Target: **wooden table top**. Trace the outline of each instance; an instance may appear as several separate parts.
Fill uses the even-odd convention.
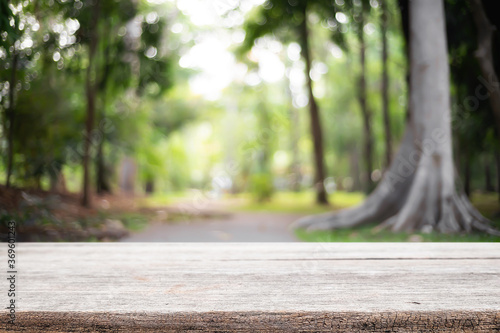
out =
[[[500,243],[106,243],[17,243],[16,304],[16,324],[7,324],[8,282],[4,277],[0,285],[3,304],[1,329],[12,328],[34,332],[91,331],[245,331],[411,331],[456,330],[489,331],[500,328]],[[7,244],[2,244],[0,251],[7,272]]]

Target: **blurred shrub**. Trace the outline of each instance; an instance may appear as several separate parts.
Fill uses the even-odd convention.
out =
[[[251,176],[251,192],[254,197],[256,201],[261,202],[268,200],[272,197],[274,191],[273,184],[272,175],[265,173],[258,173]]]

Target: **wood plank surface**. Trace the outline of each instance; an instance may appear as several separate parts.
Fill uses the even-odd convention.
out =
[[[2,278],[2,328],[33,332],[128,331],[142,332],[165,331],[409,331],[500,331],[500,244],[496,243],[197,243],[55,243],[21,243],[17,245],[16,325],[7,325],[8,281]],[[4,243],[0,252],[4,259],[6,272],[7,247]]]

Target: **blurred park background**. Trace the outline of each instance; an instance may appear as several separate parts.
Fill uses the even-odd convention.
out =
[[[476,232],[442,234],[435,231],[393,232],[375,227],[378,221],[357,228],[311,232],[290,230],[289,224],[302,216],[345,208],[358,204],[376,187],[397,151],[404,132],[408,108],[407,1],[385,0],[313,0],[304,5],[302,0],[10,0],[0,0],[0,108],[1,112],[0,221],[4,227],[10,219],[17,222],[19,240],[40,241],[182,240],[215,241],[263,240],[288,241],[499,241],[500,237]],[[468,1],[445,0],[445,8],[451,83],[453,150],[458,182],[479,212],[499,226],[500,159],[498,130],[489,100],[475,98],[480,68],[474,53],[478,46],[477,30]],[[483,1],[491,23],[500,29],[494,1]],[[498,67],[499,36],[495,33],[493,47]]]

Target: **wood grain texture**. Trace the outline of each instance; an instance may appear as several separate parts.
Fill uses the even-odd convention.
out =
[[[238,243],[172,243],[168,244],[70,243],[22,243],[18,245],[17,320],[14,327],[6,326],[7,313],[3,305],[0,314],[2,321],[0,328],[32,332],[183,331],[399,331],[500,331],[500,244],[490,243],[370,243]],[[7,281],[3,279],[0,285],[3,304],[7,305]],[[6,259],[6,246],[2,246],[0,253]]]

